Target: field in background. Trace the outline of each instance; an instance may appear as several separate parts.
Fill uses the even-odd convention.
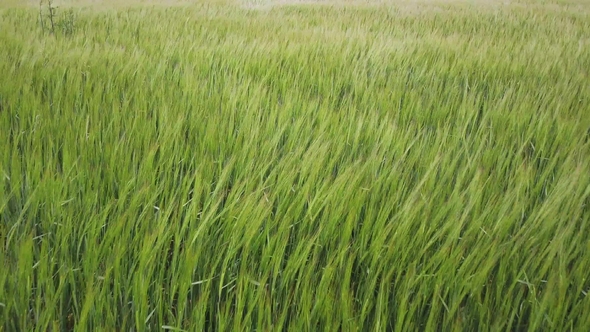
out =
[[[36,6],[3,6],[0,20],[0,331],[140,331],[151,330],[224,331],[386,331],[587,330],[590,325],[590,10],[589,2],[460,1],[336,2],[295,5],[281,2],[208,2],[181,5],[102,5],[83,3],[58,8],[57,20],[71,19],[73,26],[58,25],[54,35],[41,30]]]

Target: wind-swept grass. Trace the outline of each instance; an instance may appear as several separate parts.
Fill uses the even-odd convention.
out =
[[[42,35],[35,8],[2,9],[0,18],[0,331],[117,331],[174,330],[205,331],[290,331],[530,330],[581,331],[590,327],[590,58],[590,6],[586,3],[441,3],[405,1],[382,4],[249,6],[232,3],[209,3],[180,6],[138,6],[96,10],[76,7],[74,33]]]

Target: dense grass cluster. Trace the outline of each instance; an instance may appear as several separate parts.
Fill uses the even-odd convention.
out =
[[[590,4],[529,3],[390,2],[381,4],[265,5],[246,3],[208,3],[183,6],[76,7],[73,33],[42,33],[37,8],[4,8],[0,16],[0,331],[144,331],[148,330],[247,331],[576,330],[588,330],[590,320]]]

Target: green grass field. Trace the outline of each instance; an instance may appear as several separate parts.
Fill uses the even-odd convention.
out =
[[[273,0],[98,3],[71,0],[57,9],[55,33],[41,29],[38,3],[0,4],[0,317],[1,331],[590,331],[590,1],[387,1],[293,2]]]

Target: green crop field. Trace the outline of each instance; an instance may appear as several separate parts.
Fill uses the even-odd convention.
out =
[[[590,322],[590,1],[345,0],[77,1],[62,1],[51,16],[48,3],[0,0],[0,331],[589,331]]]

